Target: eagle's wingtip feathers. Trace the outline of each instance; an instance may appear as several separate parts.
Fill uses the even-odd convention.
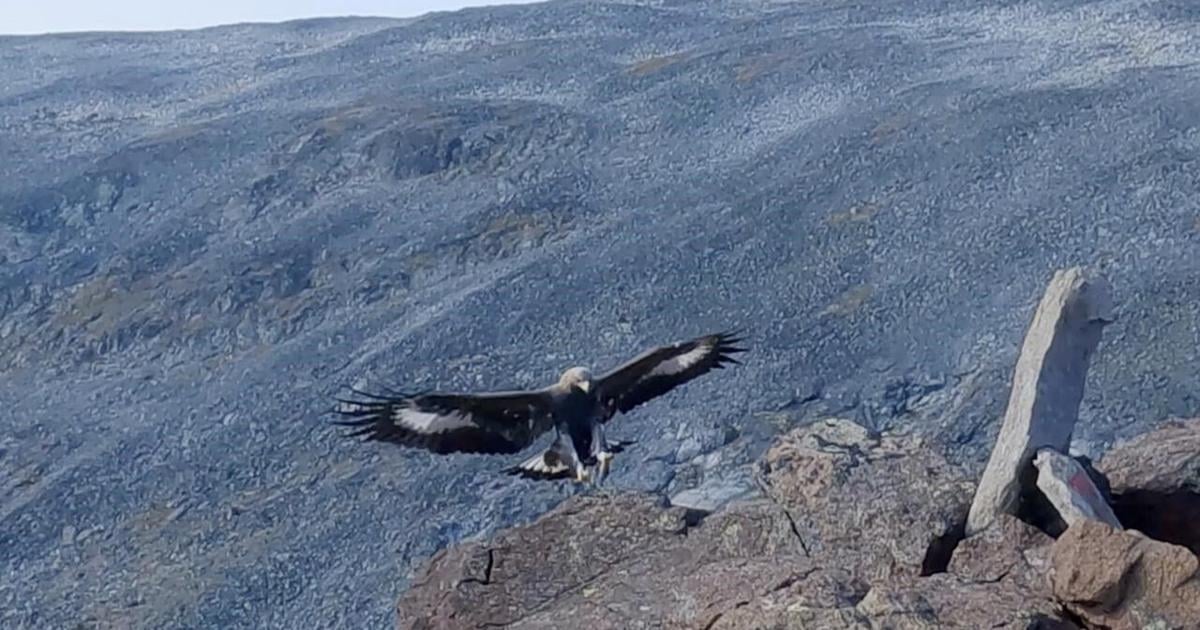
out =
[[[716,342],[715,345],[721,350],[725,352],[744,352],[748,349],[736,346],[746,340],[745,334],[743,330],[739,328],[735,328],[722,331],[712,335]]]
[[[741,346],[745,339],[743,330],[738,327],[720,332],[715,335],[717,341],[714,347],[715,355],[715,368],[721,369],[727,364],[742,365],[741,361],[734,356],[735,354],[747,352],[748,348]]]

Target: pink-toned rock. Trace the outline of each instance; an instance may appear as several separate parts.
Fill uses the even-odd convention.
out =
[[[472,541],[435,553],[397,604],[398,628],[472,628],[483,623],[507,624],[517,621],[566,592],[579,589],[613,566],[659,550],[674,548],[687,527],[683,508],[662,509],[655,498],[641,495],[628,495],[609,501],[591,497],[573,497],[534,523],[503,531],[489,541]]]
[[[631,628],[727,629],[812,628],[847,630],[894,628],[1074,628],[1054,615],[1055,607],[1035,576],[1046,537],[1015,520],[963,543],[952,566],[971,566],[943,573],[961,529],[972,485],[963,473],[912,437],[872,434],[850,421],[832,420],[791,431],[763,456],[760,479],[765,498],[731,503],[697,522],[692,513],[645,494],[572,497],[536,521],[496,533],[490,539],[465,542],[437,553],[421,568],[397,604],[397,628],[585,628],[589,630]]]
[[[782,511],[769,502],[739,504],[739,510],[714,514],[698,525],[690,527],[685,509],[666,506],[650,495],[622,495],[615,497],[573,497],[534,523],[503,531],[489,541],[470,541],[435,554],[397,603],[398,628],[475,628],[489,624],[517,627],[555,627],[563,618],[589,628],[703,627],[731,608],[820,572],[806,557]],[[853,592],[847,573],[833,570],[825,584],[838,585],[830,597]]]
[[[1093,627],[1114,630],[1140,630],[1145,628],[1192,629],[1200,628],[1200,560],[1186,548],[1150,539],[1133,530],[1118,530],[1098,521],[1082,520],[1069,528],[1053,545],[1051,580],[1054,596]]]
[[[1012,579],[1027,587],[1035,589],[1043,585],[1049,566],[1050,549],[1054,539],[1015,517],[1006,514],[999,516],[992,526],[975,536],[963,540],[956,548],[947,571],[967,580],[984,583],[999,582],[1005,579]]]
[[[1021,491],[1033,489],[1034,475],[1031,463],[1037,449],[1048,448],[1067,453],[1076,420],[1091,356],[1098,345],[1103,327],[1113,319],[1109,284],[1103,279],[1079,267],[1056,272],[1049,284],[1029,326],[1014,373],[1012,388],[1005,415],[997,440],[977,488],[966,525],[966,535],[973,535],[991,525],[1000,513],[1015,513]]]
[[[1060,629],[1075,628],[1057,616],[1058,608],[1049,598],[1027,585],[1008,579],[992,583],[971,581],[948,572],[915,580],[891,580],[874,587],[856,607],[857,611],[871,620],[871,628],[892,628],[910,630],[928,630],[949,629],[972,630],[982,629],[1027,630],[1031,628]]]
[[[1060,517],[1070,526],[1084,519],[1096,520],[1122,530],[1120,523],[1105,499],[1081,465],[1074,459],[1051,449],[1040,449],[1035,457],[1034,464],[1038,471],[1036,486],[1057,511]]]
[[[942,569],[949,560],[950,543],[959,537],[973,486],[967,474],[912,437],[886,434],[874,436],[861,426],[846,420],[828,419],[794,431],[778,439],[761,459],[760,472],[765,492],[789,514],[812,559],[823,565],[844,567],[865,580],[897,576],[913,576]]]
[[[1139,530],[1152,538],[1188,547],[1194,554],[1200,554],[1200,419],[1176,419],[1165,423],[1155,430],[1116,445],[1101,458],[1095,467],[1108,478],[1114,511],[1126,528]]]
[[[1096,466],[1106,477],[1114,494],[1138,491],[1172,492],[1182,490],[1200,492],[1200,418],[1190,419],[1172,419],[1153,430],[1117,444],[1102,456]]]

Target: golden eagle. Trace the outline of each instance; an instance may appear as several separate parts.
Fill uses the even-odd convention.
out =
[[[441,454],[456,452],[498,454],[519,452],[552,428],[556,435],[548,449],[503,472],[538,479],[559,479],[572,477],[577,481],[601,482],[608,472],[613,455],[633,442],[607,441],[603,426],[618,412],[623,413],[686,382],[731,363],[740,364],[732,355],[747,350],[736,345],[744,340],[734,331],[725,331],[650,349],[597,378],[585,367],[572,367],[563,373],[556,384],[534,390],[469,393],[436,392],[374,394],[350,389],[364,400],[341,400],[337,412],[350,418],[334,424],[357,427],[348,437],[366,435],[368,440],[384,441]]]

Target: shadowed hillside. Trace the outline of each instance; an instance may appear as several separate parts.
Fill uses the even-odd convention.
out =
[[[575,490],[497,475],[519,457],[439,457],[342,439],[326,425],[332,397],[344,385],[455,389],[541,386],[575,363],[605,369],[650,346],[736,325],[748,331],[745,365],[710,375],[613,423],[612,437],[639,441],[614,461],[613,485],[651,493],[736,492],[774,435],[831,414],[874,429],[912,428],[931,437],[952,461],[978,471],[997,428],[1023,329],[1051,270],[1080,263],[1100,267],[1122,299],[1090,374],[1076,437],[1084,450],[1145,431],[1164,417],[1200,415],[1200,167],[1200,6],[1177,0],[1066,2],[681,2],[563,2],[477,9],[407,20],[323,20],[166,33],[0,37],[0,627],[11,628],[388,627],[413,566],[448,544],[535,518]]]

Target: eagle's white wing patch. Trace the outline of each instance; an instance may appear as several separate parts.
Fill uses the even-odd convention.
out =
[[[465,415],[457,413],[442,414],[422,411],[410,408],[396,408],[393,413],[393,420],[399,425],[414,431],[422,433],[439,433],[463,428],[476,427]]]
[[[518,468],[540,474],[556,474],[568,470],[566,464],[556,455],[551,451],[547,450],[533,456],[519,464]]]
[[[690,351],[679,355],[669,360],[661,362],[652,370],[647,375],[647,377],[660,376],[667,376],[680,373],[702,360],[713,351],[713,346],[709,344],[703,344]]]

